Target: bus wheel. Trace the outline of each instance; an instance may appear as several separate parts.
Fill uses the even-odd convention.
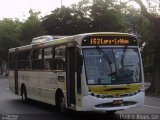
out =
[[[22,101],[26,103],[27,101],[27,92],[25,86],[23,86],[21,92]]]
[[[60,96],[58,99],[57,103],[56,107],[57,106],[59,112],[61,113],[65,113],[66,111],[65,101],[63,96]]]

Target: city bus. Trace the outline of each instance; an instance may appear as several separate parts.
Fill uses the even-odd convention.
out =
[[[138,38],[134,35],[126,33],[112,32],[99,32],[95,33],[87,33],[70,36],[60,37],[47,41],[39,42],[36,37],[37,43],[31,44],[24,46],[9,49],[9,89],[14,93],[21,96],[23,101],[25,102],[31,99],[43,102],[48,104],[55,105],[60,112],[63,112],[69,109],[77,111],[104,111],[108,112],[113,113],[119,110],[123,110],[135,107],[142,107],[144,104],[144,98],[145,94],[144,89],[144,75],[141,55],[140,52]],[[40,41],[41,41],[41,37],[38,37]]]

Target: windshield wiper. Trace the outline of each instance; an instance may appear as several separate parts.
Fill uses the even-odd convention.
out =
[[[112,67],[111,66],[112,62],[109,58],[107,54],[98,46],[96,46],[96,48],[99,53],[103,53],[103,57],[106,59],[109,64],[110,70],[112,74]]]
[[[124,60],[126,53],[126,51],[128,47],[129,46],[125,46],[123,49],[123,54],[121,60],[122,69],[124,66]]]
[[[106,61],[107,60],[109,64],[112,64],[112,62],[109,58],[107,54],[98,46],[96,46],[96,50],[97,49],[99,53],[103,53],[104,57],[105,59],[106,57]]]

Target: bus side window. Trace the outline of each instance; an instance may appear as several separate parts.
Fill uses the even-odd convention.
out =
[[[55,58],[65,58],[66,46],[64,45],[59,46],[55,47]]]
[[[28,70],[32,69],[31,68],[31,65],[29,57],[30,55],[31,50],[27,50],[25,54],[26,58],[25,56],[26,64],[25,69]]]
[[[44,70],[53,70],[53,47],[48,47],[50,48],[45,48],[44,51],[44,65],[43,66]]]
[[[65,58],[66,46],[64,45],[59,45],[61,46],[57,46],[56,45],[54,54],[55,56],[54,57],[53,64],[54,70],[66,71],[65,70]]]
[[[25,51],[20,51],[18,54],[18,69],[23,70],[27,70],[31,68],[29,58],[30,51],[28,50],[23,50]]]
[[[41,49],[34,49],[31,54],[32,68],[34,70],[41,70],[43,68],[42,65],[42,58],[40,56],[41,51],[40,53]]]
[[[57,58],[59,59],[54,59],[53,64],[54,64],[53,67],[54,65],[54,70],[66,71],[65,70],[65,61],[63,59]]]

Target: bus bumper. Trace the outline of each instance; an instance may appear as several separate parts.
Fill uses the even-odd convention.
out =
[[[123,110],[135,107],[143,107],[144,105],[144,101],[145,93],[143,92],[141,92],[137,94],[132,96],[127,97],[115,98],[98,98],[94,96],[88,95],[83,97],[82,100],[82,111],[108,111],[119,110]],[[113,104],[113,101],[121,101],[119,100],[123,101],[123,103],[118,105]]]

